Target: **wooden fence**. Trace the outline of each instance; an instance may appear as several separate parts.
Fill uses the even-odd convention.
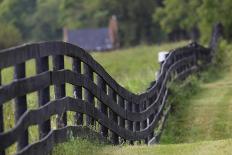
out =
[[[62,42],[45,42],[25,45],[0,51],[0,70],[13,66],[14,68],[14,80],[9,84],[1,85],[0,90],[0,154],[4,155],[7,148],[13,144],[17,143],[17,154],[23,155],[48,154],[52,149],[54,144],[62,142],[68,139],[70,131],[74,136],[82,134],[84,129],[80,126],[99,126],[99,133],[104,137],[108,138],[112,143],[117,144],[127,141],[132,144],[137,141],[147,143],[153,143],[158,142],[170,107],[166,102],[168,94],[167,83],[175,79],[182,79],[211,61],[212,57],[212,50],[193,43],[185,47],[172,50],[161,67],[159,77],[146,92],[138,95],[130,92],[121,86],[86,52],[82,49],[74,45]],[[10,130],[4,131],[4,125],[5,121],[3,113],[3,105],[14,98],[15,109],[14,107],[15,125]],[[33,92],[38,92],[38,109],[27,110],[27,95]],[[28,128],[33,125],[39,125],[39,140],[31,145],[28,138]],[[29,77],[25,75],[26,70],[25,63],[31,59],[36,59],[36,75]],[[67,125],[67,111],[75,112],[75,123],[71,125]],[[65,84],[71,84],[73,87],[74,96],[66,96]],[[64,62],[64,56],[72,58],[72,69],[67,69]],[[57,129],[51,129],[51,116],[58,115],[56,123]],[[55,99],[50,99],[50,86],[54,86]],[[49,63],[52,63],[53,69],[49,69]]]

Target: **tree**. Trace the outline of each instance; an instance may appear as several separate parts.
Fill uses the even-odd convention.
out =
[[[30,35],[30,30],[32,28],[28,26],[30,22],[28,19],[29,16],[34,13],[36,5],[36,0],[3,0],[1,4],[0,5],[0,21],[4,21],[6,23],[10,23],[17,27],[20,31],[22,34],[23,38],[28,38]]]
[[[30,22],[29,24],[31,28],[31,36],[30,34],[31,39],[36,40],[41,40],[45,41],[46,40],[55,40],[62,37],[62,28],[59,22],[60,14],[59,6],[60,4],[60,0],[38,0],[37,3],[36,8],[36,12],[34,12],[34,14],[29,17]]]
[[[196,11],[199,7],[201,4],[201,0],[193,0],[195,1],[189,0],[163,0],[163,5],[165,6],[157,8],[153,15],[153,19],[160,24],[161,28],[168,34],[169,34],[176,31],[185,31],[194,32],[192,37],[194,39],[198,36],[194,36],[198,32],[195,32],[198,24],[199,17]]]
[[[228,40],[232,40],[232,28],[231,30],[232,24],[232,20],[230,17],[232,13],[232,4],[230,0],[222,0],[224,1],[216,0],[203,0],[203,2],[202,4],[197,11],[200,18],[199,21],[199,27],[202,34],[205,34],[202,36],[202,40],[205,42],[209,40],[210,39],[213,25],[218,22],[221,22],[224,28],[224,37]]]
[[[63,26],[67,27],[68,28],[75,28],[92,27],[96,27],[100,26],[104,23],[105,25],[105,19],[108,14],[107,13],[107,9],[103,10],[101,8],[101,0],[62,0],[61,3],[60,8],[61,16],[60,20]]]
[[[12,46],[14,46],[18,44],[22,41],[21,35],[18,29],[14,26],[12,24],[0,23],[0,49],[3,49],[8,48]]]

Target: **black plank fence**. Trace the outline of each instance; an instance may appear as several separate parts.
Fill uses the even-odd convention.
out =
[[[38,154],[48,154],[52,149],[54,144],[62,142],[68,139],[70,132],[75,136],[83,134],[89,129],[80,126],[99,126],[99,133],[104,137],[108,138],[112,143],[117,144],[127,141],[132,144],[137,141],[147,143],[158,143],[161,135],[164,123],[170,108],[170,104],[166,103],[168,92],[167,83],[176,79],[183,79],[188,75],[211,62],[214,53],[212,48],[205,48],[195,43],[189,44],[188,46],[170,51],[170,52],[162,65],[157,79],[146,92],[138,95],[130,92],[122,87],[86,52],[82,49],[74,45],[62,42],[46,42],[42,43],[34,43],[4,50],[0,52],[0,70],[14,65],[14,79],[11,83],[0,86],[0,154],[4,155],[7,148],[13,144],[17,143],[17,154],[29,154],[33,155]],[[14,104],[15,126],[6,132],[4,129],[4,123],[6,120],[3,114],[3,106],[7,101],[14,99]],[[38,109],[27,110],[27,93],[38,92]],[[29,144],[28,128],[33,125],[38,125],[39,139],[36,143]],[[26,68],[25,63],[32,59],[36,59],[36,75],[29,77],[25,77]],[[67,125],[67,111],[75,112],[75,123],[71,125]],[[70,57],[73,60],[72,69],[65,69],[64,56]],[[73,96],[66,96],[65,85],[66,83],[73,85]],[[51,116],[58,115],[56,123],[57,129],[51,129]],[[211,47],[215,47],[217,40],[218,32],[214,31]],[[55,99],[50,99],[50,86],[54,86]],[[49,69],[49,57],[52,57],[52,61],[53,69]]]

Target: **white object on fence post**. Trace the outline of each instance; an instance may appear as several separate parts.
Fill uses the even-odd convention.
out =
[[[163,61],[164,62],[169,52],[165,51],[162,51],[158,53],[158,61],[161,65]]]
[[[160,51],[158,54],[158,61],[160,64],[160,71],[158,72],[156,72],[156,79],[158,79],[159,74],[161,70],[162,65],[166,58],[169,53],[170,52],[164,51]]]

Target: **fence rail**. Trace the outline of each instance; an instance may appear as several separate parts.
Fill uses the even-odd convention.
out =
[[[30,44],[4,50],[0,52],[0,74],[2,69],[9,67],[14,67],[14,79],[10,84],[2,85],[0,81],[0,154],[4,155],[7,148],[17,142],[17,154],[46,154],[50,152],[54,144],[62,142],[68,138],[70,131],[76,135],[82,134],[84,129],[79,126],[95,126],[99,123],[99,128],[98,132],[115,144],[119,144],[123,141],[127,141],[132,144],[136,141],[144,141],[144,143],[151,143],[158,142],[161,135],[163,126],[170,108],[170,104],[166,103],[168,92],[167,83],[176,79],[183,79],[187,76],[201,67],[211,62],[212,56],[212,49],[203,47],[195,43],[193,43],[185,47],[172,50],[162,65],[158,78],[150,87],[147,91],[141,94],[134,94],[122,87],[86,52],[82,49],[74,45],[62,42],[45,42],[41,43]],[[7,131],[4,130],[4,121],[3,108],[4,104],[14,98],[15,109],[14,113],[16,122],[14,127]],[[27,93],[38,92],[38,108],[33,110],[27,109]],[[28,128],[33,125],[39,125],[39,139],[37,142],[30,144],[28,136]],[[36,60],[36,75],[29,77],[25,77],[26,68],[25,63],[32,59]],[[70,126],[67,125],[67,111],[75,112],[75,123]],[[64,57],[69,57],[73,60],[72,70],[65,68]],[[73,87],[73,96],[66,96],[65,84],[71,84]],[[51,116],[58,115],[56,123],[57,129],[51,129]],[[55,95],[55,99],[50,99],[50,86],[54,86]],[[49,57],[52,57],[53,69],[49,69]]]

